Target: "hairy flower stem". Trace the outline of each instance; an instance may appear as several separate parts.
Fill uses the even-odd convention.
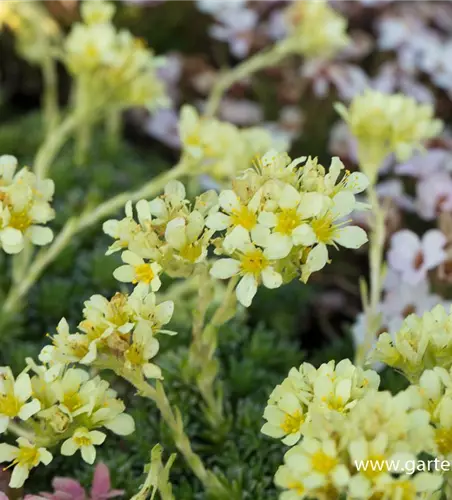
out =
[[[288,55],[287,51],[282,49],[277,43],[274,47],[260,52],[230,70],[225,71],[217,80],[211,92],[206,106],[205,115],[211,117],[217,113],[221,100],[226,92],[231,86],[240,81],[265,68],[277,65],[283,59]]]
[[[82,120],[81,116],[75,113],[67,116],[60,126],[49,135],[47,137],[39,149],[36,155],[33,166],[35,174],[41,179],[45,178],[52,163],[64,145],[71,136],[79,124]]]
[[[44,59],[42,63],[42,71],[44,88],[43,97],[43,105],[45,126],[47,135],[52,134],[58,124],[59,120],[58,89],[58,82],[56,62],[55,59],[49,56]]]
[[[31,442],[33,442],[34,438],[35,437],[33,432],[24,428],[24,427],[11,421],[8,424],[8,431],[14,434],[19,437],[23,437],[30,441]]]
[[[70,243],[75,236],[84,230],[96,224],[120,209],[129,201],[135,202],[141,199],[154,196],[161,192],[166,184],[171,180],[180,178],[187,173],[191,163],[183,161],[169,170],[164,172],[135,191],[126,192],[119,194],[78,216],[68,220],[51,245],[39,252],[27,270],[23,275],[23,279],[11,288],[2,308],[2,313],[6,315],[15,312],[20,305],[20,301],[45,270]]]
[[[371,183],[368,188],[368,196],[372,209],[373,217],[369,241],[370,295],[362,293],[363,308],[366,318],[366,333],[363,343],[357,348],[355,363],[358,367],[365,364],[366,358],[376,338],[377,333],[381,326],[381,316],[378,310],[382,291],[384,271],[383,264],[383,258],[385,238],[385,212],[379,201],[375,187],[375,183]]]
[[[212,294],[212,288],[207,266],[203,265],[200,269],[199,276],[198,303],[193,315],[193,332],[189,355],[189,364],[191,373],[195,373],[197,386],[206,405],[206,414],[213,427],[218,427],[224,423],[222,394],[215,390],[215,384],[218,373],[218,362],[215,358],[218,341],[218,329],[229,320],[235,305],[230,303],[234,300],[234,292],[238,279],[236,276],[230,279],[220,305],[206,326],[205,317]]]
[[[198,454],[193,451],[189,438],[185,432],[182,417],[177,407],[172,408],[164,389],[163,385],[157,381],[155,388],[143,379],[142,374],[121,368],[116,368],[114,370],[117,374],[126,380],[136,388],[140,396],[150,399],[155,403],[163,419],[168,426],[170,430],[176,446],[185,459],[188,465],[207,491],[216,498],[221,499],[226,499],[231,498],[230,492],[218,479],[213,472],[206,468]]]

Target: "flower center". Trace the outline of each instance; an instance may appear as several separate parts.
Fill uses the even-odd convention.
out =
[[[10,217],[9,226],[17,229],[22,232],[32,225],[32,220],[29,215],[26,209],[19,212],[11,212]]]
[[[181,248],[179,252],[180,256],[192,263],[196,262],[198,260],[202,253],[202,247],[200,244],[196,243],[191,243],[193,244],[187,244]]]
[[[241,226],[248,230],[250,230],[255,226],[257,222],[257,218],[255,213],[254,213],[243,205],[240,209],[236,209],[232,211],[231,219],[234,226]]]
[[[363,471],[365,476],[371,479],[377,476],[383,472],[387,472],[388,468],[387,467],[387,461],[383,455],[378,454],[368,456],[368,465],[367,470]]]
[[[34,467],[39,464],[39,452],[36,448],[32,447],[21,447],[18,452],[17,457],[13,463],[16,463],[20,465],[24,465],[29,468]]]
[[[66,392],[64,395],[62,403],[67,407],[70,412],[72,412],[78,409],[82,406],[82,402],[80,397],[77,391],[73,390],[75,391]]]
[[[296,209],[288,209],[282,211],[278,216],[278,222],[275,228],[275,231],[283,234],[290,235],[294,229],[300,225],[300,218],[297,213]]]
[[[326,216],[322,218],[315,219],[311,222],[311,226],[319,242],[326,244],[330,243],[332,241],[335,231],[336,227],[332,224],[332,220],[330,216]]]
[[[419,251],[416,255],[414,259],[413,264],[415,269],[418,270],[423,266],[425,260],[422,251]]]
[[[80,436],[75,436],[73,437],[73,441],[75,442],[78,447],[88,446],[92,444],[90,437],[85,435],[78,435]]]
[[[135,273],[136,279],[132,281],[135,285],[138,282],[143,282],[150,285],[151,281],[155,278],[155,275],[153,269],[152,269],[150,264],[148,264],[144,263],[137,266],[135,266]]]
[[[304,493],[305,489],[304,484],[299,481],[294,481],[292,482],[291,482],[287,485],[288,489],[295,490],[297,494],[301,496]]]
[[[447,455],[447,454],[452,452],[452,428],[440,428],[435,430],[435,440],[438,447],[439,452],[443,455]]]
[[[126,359],[130,364],[138,366],[143,364],[145,360],[143,354],[143,347],[140,345],[136,344],[132,344],[129,348],[125,353],[125,357]]]
[[[76,341],[72,340],[74,341],[69,341],[69,347],[75,357],[80,359],[84,357],[88,352],[89,349],[87,341],[79,341],[81,340]]]
[[[262,250],[256,249],[243,255],[241,262],[241,267],[244,273],[249,273],[254,275],[259,276],[264,269],[268,266],[268,260],[263,254]]]
[[[11,392],[7,394],[0,394],[0,414],[5,415],[9,417],[15,417],[19,412],[21,406],[19,402]]]
[[[337,459],[326,454],[324,451],[321,450],[314,453],[311,458],[311,462],[313,470],[322,474],[328,474],[337,464]]]
[[[283,431],[287,434],[290,434],[298,432],[300,428],[304,421],[304,417],[300,410],[297,410],[293,415],[289,414],[286,415],[284,420],[280,426]]]

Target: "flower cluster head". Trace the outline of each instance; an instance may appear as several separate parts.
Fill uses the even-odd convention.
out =
[[[317,369],[309,363],[303,363],[299,369],[292,368],[285,380],[272,391],[263,416],[267,421],[262,428],[262,433],[275,438],[282,438],[283,443],[290,446],[296,444],[312,424],[312,416],[321,411],[326,414],[333,412],[339,415],[347,414],[357,401],[361,399],[368,390],[378,389],[380,380],[378,374],[371,370],[365,370],[355,367],[348,359],[340,362],[336,365],[334,361],[323,364]]]
[[[61,43],[62,34],[58,24],[47,11],[44,7],[37,2],[24,1],[22,2],[15,2],[3,1],[0,5],[0,30],[4,23],[14,34],[16,38],[16,46],[19,53],[28,61],[32,63],[39,63],[45,60]]]
[[[255,161],[255,168],[247,169],[233,181],[232,189],[225,189],[219,193],[208,191],[197,197],[193,205],[187,200],[184,186],[179,181],[171,181],[166,187],[163,195],[149,202],[141,199],[136,205],[137,220],[135,220],[132,205],[127,203],[125,219],[106,221],[104,231],[115,239],[108,252],[123,250],[122,257],[124,264],[115,271],[114,276],[120,281],[133,283],[140,290],[157,291],[160,286],[159,274],[164,272],[171,276],[188,276],[198,264],[207,260],[209,246],[214,245],[216,254],[224,257],[212,263],[211,276],[220,279],[234,278],[239,281],[236,291],[237,298],[243,306],[249,307],[260,283],[269,288],[276,288],[298,276],[306,283],[312,272],[322,269],[329,260],[327,247],[341,245],[348,248],[358,248],[368,240],[366,234],[361,228],[348,225],[346,217],[361,206],[355,201],[355,194],[367,188],[367,180],[364,174],[347,172],[338,158],[333,159],[328,174],[316,159],[302,157],[292,161],[287,154],[271,151]]]
[[[116,107],[145,106],[151,109],[166,104],[166,99],[162,82],[158,79],[156,71],[162,61],[154,56],[152,51],[145,46],[141,40],[135,38],[127,31],[119,31],[110,23],[115,11],[114,4],[100,0],[83,2],[81,7],[82,23],[75,23],[67,38],[65,45],[64,61],[72,75],[80,80],[78,84],[88,86],[80,89],[92,96],[93,92],[98,96],[100,102],[107,100],[110,106],[113,102]]]
[[[401,372],[412,382],[416,382],[424,370],[439,367],[450,369],[452,365],[452,312],[447,312],[443,305],[439,304],[430,311],[425,313],[420,317],[414,314],[409,315],[403,322],[398,332],[392,336],[388,333],[382,333],[369,357],[369,361],[379,361]]]
[[[284,463],[275,473],[275,484],[283,490],[279,498],[286,500],[314,498],[328,500],[342,497],[364,500],[380,498],[414,500],[436,491],[441,487],[442,479],[439,475],[423,472],[413,476],[409,467],[421,452],[430,452],[435,449],[435,432],[430,422],[429,412],[422,407],[421,397],[413,395],[413,388],[394,396],[387,392],[378,392],[379,376],[371,370],[364,371],[345,360],[335,365],[333,361],[316,369],[305,362],[298,370],[292,369],[287,378],[273,391],[264,415],[267,421],[261,431],[273,437],[282,438],[284,443],[292,447],[285,454]],[[389,469],[391,463],[395,465],[393,470]]]
[[[346,32],[347,28],[347,21],[329,5],[326,0],[316,0],[318,1],[294,2],[288,7],[286,14],[286,21],[288,25],[288,34],[287,39],[283,41],[281,45],[284,49],[299,53],[310,58],[329,58],[342,49],[350,42]]]
[[[368,90],[353,99],[348,109],[343,104],[336,104],[336,109],[348,125],[353,136],[358,140],[358,157],[363,169],[370,175],[372,171],[378,169],[385,158],[393,153],[399,161],[405,161],[410,157],[415,149],[424,141],[437,135],[442,130],[442,122],[434,117],[434,111],[431,105],[417,103],[413,98],[400,94],[389,95],[373,90]]]
[[[13,254],[19,253],[24,247],[27,240],[36,245],[46,245],[52,241],[53,236],[52,229],[42,226],[54,218],[54,212],[49,203],[53,197],[54,189],[54,182],[49,179],[39,179],[25,167],[17,172],[17,160],[14,156],[4,155],[0,157],[0,245],[6,253]]]
[[[52,338],[52,345],[44,346],[38,358],[50,367],[46,375],[50,380],[62,372],[66,366],[72,363],[110,367],[111,362],[141,377],[162,379],[160,368],[152,362],[159,349],[158,334],[163,333],[172,335],[176,332],[163,329],[172,317],[174,306],[173,301],[167,301],[157,304],[155,294],[146,292],[143,288],[136,288],[131,295],[117,293],[109,300],[100,295],[95,295],[85,302],[83,313],[83,319],[79,324],[76,333],[71,333],[65,318],[61,320],[57,327],[57,332]]]
[[[276,288],[298,276],[305,283],[311,274],[323,268],[329,260],[328,247],[340,245],[349,248],[358,248],[368,240],[366,234],[361,228],[348,225],[347,217],[352,211],[360,208],[354,196],[367,187],[367,179],[363,174],[344,171],[344,167],[338,158],[333,158],[328,174],[316,159],[302,157],[293,161],[285,154],[270,151],[255,161],[255,168],[249,169],[233,181],[232,189],[220,191],[218,212],[209,214],[206,226],[221,234],[216,243],[216,253],[227,256],[213,263],[211,274],[216,278],[225,279],[235,276],[240,280],[236,290],[238,300],[245,306],[249,306],[260,284],[270,288]]]
[[[199,168],[201,172],[205,171],[217,182],[221,184],[230,182],[238,173],[246,169],[256,155],[260,155],[273,148],[285,149],[286,144],[276,144],[268,131],[258,127],[239,129],[231,123],[222,121],[209,117],[200,117],[194,107],[186,105],[181,108],[179,131],[184,154],[186,158]]]
[[[0,388],[0,410],[1,432],[5,431],[11,419],[18,417],[23,421],[29,438],[20,437],[17,441],[18,447],[0,443],[0,462],[10,461],[15,468],[11,477],[10,486],[14,488],[21,487],[31,470],[42,462],[46,465],[52,460],[52,455],[47,449],[62,443],[60,451],[64,455],[72,455],[79,449],[83,459],[90,464],[94,462],[96,454],[95,447],[105,441],[106,435],[97,429],[104,427],[119,435],[127,435],[134,431],[134,420],[124,412],[125,406],[107,382],[98,377],[91,378],[84,370],[73,368],[63,369],[58,375],[50,374],[46,366],[36,364],[29,358],[27,369],[15,379],[8,367],[1,369]]]

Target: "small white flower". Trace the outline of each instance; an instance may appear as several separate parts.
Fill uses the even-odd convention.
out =
[[[42,463],[47,466],[52,460],[52,454],[44,448],[38,447],[22,437],[21,437],[16,440],[19,446],[17,447],[9,445],[4,443],[0,444],[0,462],[12,462],[11,465],[15,465],[9,484],[11,488],[21,488],[29,475],[30,470]]]
[[[24,421],[28,420],[31,416],[37,413],[41,407],[40,401],[34,398],[30,400],[32,396],[32,387],[29,375],[26,373],[21,373],[15,381],[9,368],[0,368],[0,433],[5,432],[8,426],[9,421],[17,417]]]
[[[282,278],[280,274],[276,272],[271,262],[266,256],[263,250],[255,246],[251,243],[247,243],[241,246],[239,255],[237,259],[232,258],[220,259],[215,262],[212,267],[210,273],[214,277],[220,279],[227,279],[233,276],[242,276],[236,289],[237,298],[242,305],[249,307],[257,291],[258,285],[262,282],[265,287],[272,289],[281,286],[282,282]]]
[[[122,253],[121,257],[125,265],[121,266],[114,271],[113,276],[119,281],[127,283],[132,283],[149,290],[149,288],[153,291],[158,291],[161,285],[159,274],[162,270],[162,268],[157,262],[148,263],[138,255],[130,251],[126,251]]]
[[[65,441],[64,442],[61,447],[61,454],[67,456],[72,456],[80,449],[83,460],[89,464],[93,464],[95,460],[96,454],[95,445],[99,445],[103,443],[106,437],[104,433],[94,430],[90,432],[87,428],[82,427],[75,429],[73,436]]]

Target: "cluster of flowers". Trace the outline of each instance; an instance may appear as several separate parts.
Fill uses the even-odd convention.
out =
[[[84,365],[95,365],[109,368],[112,362],[139,377],[154,378],[162,378],[161,371],[151,360],[159,351],[159,343],[156,337],[159,333],[174,334],[176,333],[161,328],[171,320],[174,308],[173,301],[167,301],[157,304],[155,293],[149,293],[142,287],[137,287],[131,295],[117,293],[109,300],[100,295],[94,295],[84,304],[83,319],[79,324],[77,333],[70,333],[68,325],[64,317],[57,326],[57,334],[52,337],[52,345],[44,346],[38,358],[49,367],[48,376],[55,376],[63,372],[66,366],[71,363],[80,363]]]
[[[54,195],[54,182],[49,179],[39,179],[25,167],[16,172],[18,162],[15,157],[3,154],[0,158],[0,246],[6,253],[13,254],[21,252],[27,240],[36,245],[45,245],[51,242],[53,238],[53,234],[50,228],[42,226],[54,218],[54,212],[49,203]]]
[[[97,429],[104,427],[119,435],[127,435],[134,431],[134,420],[124,412],[124,405],[109,384],[98,377],[91,378],[83,369],[71,368],[59,373],[50,372],[45,366],[35,364],[32,360],[28,359],[26,369],[15,379],[8,366],[0,369],[0,429],[2,433],[16,417],[24,422],[24,436],[17,438],[17,447],[4,443],[0,444],[0,462],[11,462],[14,467],[9,484],[13,488],[21,487],[28,476],[31,469],[42,463],[47,466],[53,458],[48,449],[61,443],[60,454],[70,456],[80,450],[83,459],[90,464],[94,462],[96,454],[95,446],[103,443],[107,435]],[[30,378],[29,371],[33,373]]]
[[[400,94],[389,95],[373,90],[368,90],[353,99],[348,109],[340,103],[335,106],[337,110],[346,122],[352,135],[356,138],[358,150],[357,154],[362,168],[375,176],[378,169],[389,154],[394,153],[398,160],[405,161],[410,158],[416,148],[424,141],[437,135],[442,130],[442,121],[433,118],[434,109],[430,106],[418,104],[415,100]]]
[[[232,52],[236,57],[243,58],[248,54],[254,41],[256,29],[264,25],[266,33],[269,38],[282,38],[280,49],[302,54],[307,57],[328,57],[342,48],[347,44],[348,40],[346,33],[347,23],[346,19],[330,7],[326,1],[322,0],[314,2],[293,2],[286,8],[271,12],[270,21],[260,20],[258,12],[247,6],[245,1],[223,2],[211,2],[203,0],[198,0],[198,6],[201,11],[211,14],[217,22],[209,31],[212,37],[229,43]]]
[[[167,101],[162,83],[157,76],[157,69],[162,61],[154,56],[152,51],[144,46],[141,40],[134,38],[129,31],[118,31],[111,22],[115,9],[114,4],[102,1],[82,2],[81,9],[83,23],[75,23],[65,42],[65,49],[62,57],[70,72],[81,84],[89,88],[90,100],[94,100],[93,92],[99,97],[102,103],[107,96],[110,106],[114,105],[118,107],[145,106],[151,109],[165,105]]]
[[[434,453],[442,452],[441,441],[444,431],[435,429],[430,421],[430,414],[427,410],[428,397],[435,389],[429,378],[424,381],[430,392],[422,399],[420,390],[414,386],[394,396],[387,392],[378,392],[379,378],[376,372],[355,367],[348,359],[335,365],[333,361],[316,369],[306,362],[298,370],[292,369],[287,377],[271,394],[264,416],[267,422],[262,429],[263,433],[275,438],[281,438],[286,445],[293,446],[285,453],[284,464],[276,471],[275,484],[284,490],[280,498],[286,500],[294,500],[308,498],[326,499],[339,498],[343,495],[353,499],[365,500],[378,498],[415,500],[421,498],[439,498],[442,479],[440,474],[424,471],[412,476],[406,472],[407,463],[414,463],[421,452]],[[436,402],[441,396],[435,393]]]
[[[230,123],[207,117],[200,117],[194,108],[185,104],[181,109],[179,125],[179,133],[184,156],[197,166],[200,172],[204,171],[216,182],[222,184],[231,182],[238,172],[245,170],[251,163],[255,155],[259,156],[272,149],[285,150],[287,145],[285,141],[275,141],[269,132],[260,127],[238,128]]]
[[[452,328],[452,318],[443,305],[439,304],[430,311],[427,311],[420,317],[415,314],[408,315],[397,332],[392,335],[385,332],[380,335],[370,357],[370,361],[380,361],[404,373],[410,381],[416,382],[424,369],[438,367],[448,369],[452,367],[452,341],[450,333]]]
[[[62,34],[57,22],[47,14],[45,8],[36,2],[8,2],[6,1],[1,3],[0,8],[0,30],[4,24],[13,31],[17,39],[16,45],[19,52],[26,60],[32,63],[39,63],[47,58],[52,57],[54,49],[61,43]]]
[[[115,277],[121,281],[135,283],[138,290],[158,289],[160,285],[159,274],[164,271],[171,276],[186,276],[192,272],[193,266],[206,259],[209,245],[213,244],[217,255],[227,256],[214,262],[210,271],[212,276],[220,279],[241,278],[236,290],[238,300],[246,307],[250,305],[259,284],[273,289],[299,276],[306,283],[310,274],[323,268],[329,260],[327,246],[339,244],[348,248],[358,248],[368,240],[366,234],[361,228],[349,225],[343,218],[360,207],[354,196],[366,188],[367,180],[364,174],[343,172],[344,167],[337,157],[333,159],[329,172],[315,159],[302,157],[293,161],[285,154],[270,151],[255,161],[255,168],[248,169],[233,181],[231,189],[222,190],[219,194],[209,191],[198,197],[193,206],[185,197],[185,189],[179,181],[172,181],[166,187],[163,195],[149,202],[142,200],[135,205],[139,222],[134,221],[132,206],[127,205],[125,219],[106,221],[104,231],[116,240],[109,249],[109,253],[128,248],[121,256],[125,264],[115,271]]]

